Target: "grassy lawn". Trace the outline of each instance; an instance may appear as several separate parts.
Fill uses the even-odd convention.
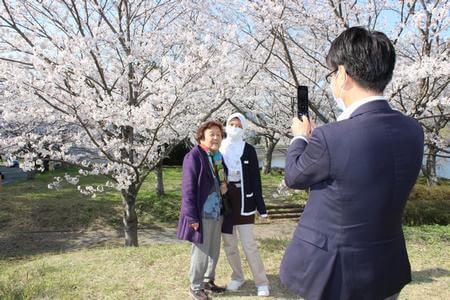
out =
[[[94,249],[79,248],[69,252],[52,252],[38,251],[21,256],[0,256],[0,299],[187,299],[187,273],[190,255],[190,243],[174,242],[130,249],[110,246],[100,246]],[[38,174],[33,180],[5,186],[0,195],[0,245],[16,237],[16,233],[29,232],[111,229],[121,230],[121,196],[115,191],[108,191],[94,198],[82,195],[73,186],[65,185],[60,190],[47,190],[53,176],[63,176],[65,172],[75,174],[76,170],[62,171],[51,174]],[[407,244],[413,271],[413,282],[403,290],[400,299],[450,299],[450,260],[448,253],[450,242],[450,225],[425,226],[405,226]],[[156,197],[154,192],[155,180],[153,176],[143,185],[137,200],[137,208],[141,228],[150,228],[154,225],[176,227],[181,196],[180,189],[181,173],[179,168],[165,168],[164,173],[166,195],[161,198]],[[272,299],[295,299],[295,296],[286,291],[279,283],[278,270],[281,258],[291,236],[281,236],[277,239],[267,238],[258,240],[271,285]],[[307,194],[301,192],[290,196],[276,195],[282,174],[275,172],[262,177],[266,203],[303,202]],[[420,179],[413,195],[418,198],[431,191],[438,199],[450,195],[450,185],[446,184],[426,191]],[[249,279],[238,294],[226,293],[217,297],[225,299],[256,299],[253,283]],[[217,283],[226,284],[231,271],[222,253],[217,270]],[[92,185],[105,183],[105,177],[82,178],[82,182]],[[247,279],[251,278],[248,267],[244,264]],[[441,207],[447,215],[448,203]],[[269,226],[276,228],[276,222]]]
[[[85,196],[78,192],[74,186],[66,184],[57,190],[51,190],[47,187],[49,183],[53,181],[53,176],[64,176],[64,172],[75,176],[76,170],[59,171],[51,173],[41,174],[37,174],[33,180],[13,184],[4,186],[0,198],[0,226],[5,226],[10,231],[39,231],[62,230],[75,230],[91,226],[112,224],[117,216],[120,216],[120,195],[114,191],[108,191],[93,198]],[[81,177],[80,182],[83,184],[89,184],[94,185],[103,183],[107,180],[99,176],[91,176],[89,177]]]
[[[56,299],[187,299],[187,276],[190,248],[189,243],[172,243],[131,249],[119,248],[83,250],[67,253],[35,256],[20,260],[0,260],[0,299],[21,299],[25,298]],[[448,256],[450,236],[449,228],[445,226],[406,227],[408,246],[413,272],[413,282],[403,290],[400,299],[450,299],[450,291],[448,287],[450,283],[450,262]],[[272,298],[285,299],[296,298],[280,285],[278,278],[279,263],[288,241],[287,239],[265,239],[259,241],[261,253],[271,284]],[[256,299],[253,284],[249,279],[238,294],[226,293],[217,297],[225,299]],[[222,253],[217,270],[217,282],[225,285],[231,271]],[[248,267],[244,264],[246,277],[251,279]]]
[[[37,174],[33,180],[4,186],[0,198],[0,227],[5,226],[11,231],[75,230],[107,226],[120,227],[121,223],[122,202],[120,194],[113,189],[98,195],[94,198],[80,194],[73,185],[66,184],[57,190],[51,190],[46,187],[52,182],[54,176],[63,177],[65,173],[75,176],[76,170],[70,169],[43,174]],[[164,173],[165,195],[158,199],[155,193],[155,176],[149,176],[147,180],[142,186],[136,204],[139,222],[141,227],[147,227],[161,222],[170,223],[175,227],[180,206],[181,192],[180,186],[181,180],[181,169],[176,167],[166,167]],[[283,176],[275,172],[270,175],[262,176],[265,198],[267,203],[301,202],[306,200],[306,193],[300,192],[292,196],[280,196],[275,199],[273,195],[277,196],[277,190]],[[98,185],[107,181],[104,177],[95,176],[80,177],[81,184]]]

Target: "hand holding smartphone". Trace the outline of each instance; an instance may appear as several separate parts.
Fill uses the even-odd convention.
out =
[[[299,85],[297,89],[297,115],[300,120],[302,120],[302,116],[305,116],[309,118],[309,112],[308,105],[309,107],[308,92],[308,88],[307,86],[303,86]]]
[[[298,120],[294,117],[293,123],[291,127],[292,132],[294,136],[303,136],[306,138],[310,138],[312,131],[315,126],[313,122],[309,118],[309,107],[308,90],[307,86],[298,86],[297,91],[297,114]],[[306,119],[303,118],[306,117]]]

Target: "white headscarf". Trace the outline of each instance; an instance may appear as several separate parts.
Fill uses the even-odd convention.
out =
[[[245,142],[242,137],[238,138],[230,138],[228,135],[227,138],[222,141],[220,149],[225,163],[228,168],[228,176],[229,180],[233,181],[237,181],[241,180],[241,163],[240,159],[243,153],[245,145]],[[242,129],[245,130],[247,127],[247,121],[245,117],[240,113],[234,113],[227,118],[226,127],[226,131],[233,127],[228,124],[232,119],[237,118],[239,119],[242,125]]]

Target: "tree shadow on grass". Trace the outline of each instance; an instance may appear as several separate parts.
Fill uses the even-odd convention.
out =
[[[439,268],[435,268],[433,269],[429,269],[417,271],[413,271],[412,274],[412,281],[410,284],[430,283],[435,281],[437,279],[435,278],[445,277],[449,277],[450,275],[450,271],[445,269]]]
[[[121,205],[113,201],[97,199],[50,199],[46,199],[30,201],[26,200],[15,200],[8,204],[0,204],[0,211],[6,212],[6,217],[0,216],[0,224],[3,228],[0,232],[0,259],[11,258],[17,258],[48,253],[59,253],[81,249],[104,247],[120,247],[124,245],[124,235],[121,212]],[[169,242],[177,239],[173,228],[165,228],[148,220],[144,224],[139,226],[138,236],[140,245],[150,245],[156,242]]]
[[[46,253],[58,253],[78,249],[111,246],[124,246],[124,237],[122,219],[122,202],[119,194],[114,191],[107,191],[94,198],[83,195],[72,186],[50,191],[47,187],[49,181],[46,177],[14,184],[4,189],[0,195],[0,254],[0,258],[15,258]],[[139,220],[139,229],[144,234],[138,233],[141,246],[159,242],[163,242],[175,239],[174,231],[157,225],[147,211],[138,210]],[[99,180],[91,177],[93,183]]]
[[[115,199],[111,199],[109,193],[96,199],[89,198],[82,195],[74,188],[54,191],[49,191],[43,183],[31,181],[24,184],[17,184],[5,190],[0,197],[0,225],[2,229],[0,233],[0,257],[19,257],[51,252],[59,252],[81,247],[90,247],[96,245],[104,245],[111,236],[119,236],[121,214],[120,216],[121,204]]]
[[[292,293],[284,286],[281,283],[278,274],[267,274],[267,277],[270,283],[270,297],[282,299],[304,299],[299,296]],[[246,280],[242,287],[236,292],[229,292],[227,291],[221,294],[215,294],[213,298],[224,298],[237,297],[235,298],[244,297],[257,297],[256,288],[253,280]]]
[[[20,232],[5,234],[0,234],[0,260],[5,259],[17,259],[42,254],[56,254],[84,249],[124,247],[124,234],[123,229],[115,228],[101,229],[99,228],[95,230],[67,231]],[[151,228],[138,229],[139,246],[147,246],[162,243],[180,242],[176,239],[175,228],[163,228],[155,225]]]
[[[123,244],[123,238],[120,237],[120,233],[116,230],[96,230],[94,231],[53,231],[31,232],[12,232],[5,234],[1,234],[0,239],[0,259],[11,258],[18,258],[40,254],[55,253],[60,253],[80,249],[112,246],[118,246]]]

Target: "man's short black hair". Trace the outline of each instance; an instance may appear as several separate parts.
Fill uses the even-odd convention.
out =
[[[343,32],[333,41],[326,59],[328,67],[332,70],[337,70],[339,65],[343,65],[350,76],[354,80],[362,87],[375,92],[383,92],[385,88],[392,78],[394,68],[396,59],[394,46],[384,33],[376,31],[370,31],[362,27],[352,27]]]

